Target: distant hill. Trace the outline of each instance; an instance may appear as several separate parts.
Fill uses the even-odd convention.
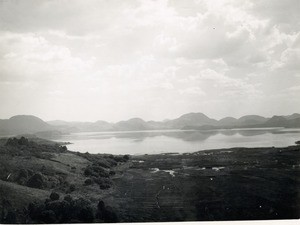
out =
[[[300,126],[300,118],[294,118],[296,119],[291,119],[287,121],[287,123],[285,127],[290,128],[299,128]]]
[[[268,119],[264,117],[256,115],[248,115],[244,116],[238,119],[237,124],[239,126],[243,126],[254,125],[261,124],[267,121]]]
[[[299,117],[287,116],[274,116],[266,122],[264,124],[265,127],[278,127],[295,128],[300,127],[300,119]],[[288,118],[293,118],[291,119],[286,119]]]
[[[132,118],[132,119],[125,121],[121,121],[115,124],[114,126],[114,130],[121,131],[126,131],[143,130],[147,130],[152,128],[148,125],[148,123],[143,120],[139,118]]]
[[[220,129],[239,128],[279,127],[293,128],[300,127],[300,114],[296,113],[285,116],[274,116],[270,118],[266,118],[258,115],[248,115],[238,118],[228,117],[218,120],[209,117],[202,113],[188,113],[174,119],[161,121],[145,121],[140,118],[133,118],[128,120],[115,123],[111,123],[101,120],[94,122],[70,122],[59,120],[50,121],[46,122],[37,117],[29,115],[20,115],[12,117],[9,119],[4,119],[0,120],[0,135],[36,134],[45,137],[47,136],[52,137],[67,133],[82,132],[120,131],[156,130],[171,129],[183,129],[187,130],[191,129],[206,130]]]
[[[50,130],[54,128],[53,127],[39,118],[31,115],[17,115],[19,116],[14,116],[9,119],[3,120],[0,121],[0,134],[15,134],[13,135],[28,133],[32,133]]]
[[[263,126],[270,127],[285,127],[287,125],[288,119],[287,119],[282,116],[274,116],[263,124],[265,125]]]
[[[56,120],[52,121],[48,121],[46,122],[54,126],[58,129],[65,132],[93,132],[108,131],[112,131],[113,129],[113,124],[108,122],[99,120],[100,121],[92,122],[68,122],[59,120]]]
[[[218,123],[219,126],[232,126],[237,124],[238,120],[236,118],[230,117],[226,117],[224,118],[219,120]]]
[[[294,114],[287,116],[285,116],[283,117],[289,120],[296,119],[300,118],[300,114],[299,113],[294,113]]]
[[[217,120],[209,118],[205,114],[201,113],[187,113],[189,114],[185,114],[176,119],[172,120],[166,122],[167,127],[180,129],[184,127],[193,126],[213,125],[217,124]]]

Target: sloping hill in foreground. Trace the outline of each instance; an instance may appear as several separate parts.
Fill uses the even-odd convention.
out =
[[[117,155],[78,153],[68,151],[66,147],[53,143],[47,144],[39,143],[23,138],[13,138],[0,142],[0,218],[0,223],[58,223],[147,222],[195,221],[290,219],[300,219],[300,197],[299,193],[300,185],[299,175],[300,171],[300,145],[280,148],[239,148],[212,150],[183,154],[170,154],[123,156]]]

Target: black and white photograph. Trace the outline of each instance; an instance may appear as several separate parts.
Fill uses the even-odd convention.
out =
[[[300,222],[300,0],[0,0],[0,224],[149,223],[176,222],[198,224],[212,222],[265,222],[271,224],[281,221],[288,223]]]

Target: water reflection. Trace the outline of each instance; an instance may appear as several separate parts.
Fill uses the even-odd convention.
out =
[[[96,153],[125,154],[154,154],[175,152],[180,153],[189,152],[193,152],[201,150],[240,147],[269,147],[273,146],[280,147],[291,145],[300,139],[300,129],[233,129],[223,130],[199,131],[191,130],[187,131],[179,130],[147,131],[125,132],[95,132],[75,133],[62,136],[58,141],[65,141],[73,143],[67,147],[72,151]]]
[[[205,131],[185,130],[187,131],[179,130],[174,130],[152,131],[125,132],[96,132],[76,133],[68,135],[64,135],[59,139],[70,140],[74,138],[78,140],[99,139],[110,139],[114,138],[119,139],[129,139],[135,142],[141,142],[148,138],[161,137],[167,137],[177,139],[188,142],[199,142],[204,141],[211,137],[216,135],[233,136],[240,136],[245,137],[258,136],[266,134],[279,134],[296,133],[300,133],[300,130],[278,129],[228,129],[226,130],[215,130]]]

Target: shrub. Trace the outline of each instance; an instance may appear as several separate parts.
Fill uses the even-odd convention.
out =
[[[123,158],[124,160],[128,161],[130,157],[128,156],[130,155],[124,155]]]
[[[25,169],[21,169],[19,172],[19,177],[22,178],[26,178],[27,180],[28,176],[28,171]]]
[[[115,212],[114,212],[110,206],[108,206],[106,207],[103,201],[100,199],[97,206],[97,218],[98,218],[105,221],[103,222],[112,223],[117,222],[119,221],[117,216]]]
[[[50,199],[54,201],[55,200],[59,200],[60,197],[58,193],[54,192],[53,191],[50,195]]]
[[[19,172],[18,176],[16,180],[17,183],[21,185],[27,184],[26,183],[28,179],[28,174],[27,170],[23,169],[22,168]]]
[[[27,186],[34,188],[37,188],[42,189],[45,185],[45,180],[44,176],[40,173],[37,173],[33,175],[27,182]]]
[[[71,184],[69,187],[69,191],[72,192],[76,190],[76,188],[75,184]]]
[[[29,204],[27,210],[28,208],[28,215],[34,220],[38,219],[38,218],[42,211],[44,211],[45,207],[45,205],[40,203],[32,202],[30,203]]]
[[[99,177],[101,178],[95,178],[94,181],[96,183],[99,185],[100,189],[109,189],[111,187],[112,183],[108,178],[103,178]]]
[[[115,175],[116,173],[116,172],[111,170],[109,173],[109,175]]]
[[[74,199],[70,196],[72,195],[66,195],[64,198],[64,200],[71,203],[73,200]]]
[[[77,199],[73,200],[70,195],[66,195],[63,201],[58,200],[50,201],[50,199],[43,204],[35,203],[30,203],[26,211],[23,212],[29,216],[28,218],[30,223],[34,222],[35,223],[67,223],[78,222],[89,223],[94,222],[96,209],[89,200],[82,198]],[[103,209],[99,205],[99,210]],[[104,208],[104,202],[103,205]]]
[[[84,184],[87,185],[91,185],[93,183],[92,179],[89,178],[85,180]]]
[[[5,223],[11,224],[15,224],[16,222],[16,213],[13,211],[8,211],[8,212],[5,218]]]
[[[83,207],[82,207],[78,215],[78,219],[83,222],[88,223],[90,223],[94,221],[94,217],[93,208],[90,206],[85,206]]]
[[[58,216],[61,211],[61,202],[58,200],[53,200],[55,201],[51,201],[49,202],[45,205],[47,210],[53,210],[51,211],[55,212],[56,216],[57,214]]]
[[[109,177],[109,173],[103,168],[100,166],[92,164],[94,165],[90,166],[87,166],[84,171],[84,175],[86,176],[103,177]]]
[[[105,223],[115,223],[119,221],[117,214],[116,214],[110,206],[107,206],[103,212],[103,218]]]
[[[101,166],[99,167],[110,168],[110,166],[108,162],[106,162],[98,160],[96,163],[96,165]]]
[[[18,141],[18,144],[21,145],[28,145],[29,143],[28,139],[22,136]]]
[[[98,210],[103,210],[105,207],[105,205],[103,201],[101,200],[100,199],[97,206]]]
[[[50,210],[46,210],[42,212],[40,216],[41,221],[45,223],[55,223],[56,221],[56,216],[54,212],[55,211]]]
[[[62,152],[66,152],[67,151],[67,147],[65,146],[61,146],[60,148]]]
[[[94,175],[93,171],[90,167],[86,167],[88,168],[85,168],[84,173],[85,176],[90,176]]]

